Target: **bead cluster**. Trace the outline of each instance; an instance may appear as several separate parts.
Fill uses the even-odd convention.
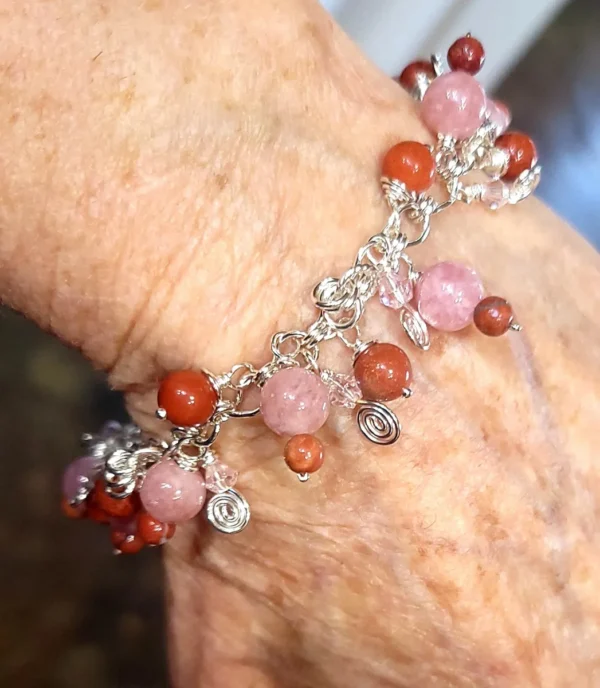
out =
[[[238,473],[218,459],[213,446],[225,421],[261,415],[264,425],[287,440],[282,454],[288,468],[304,482],[324,464],[324,446],[315,434],[324,426],[333,406],[356,410],[356,420],[363,435],[377,444],[392,444],[402,433],[398,419],[386,403],[411,397],[412,367],[407,353],[396,344],[363,340],[359,322],[369,301],[377,294],[382,305],[398,312],[399,325],[413,345],[425,351],[430,347],[430,329],[453,333],[474,324],[481,333],[494,337],[519,329],[509,302],[497,296],[486,296],[482,281],[471,267],[447,260],[418,271],[407,251],[426,241],[436,214],[456,203],[481,202],[492,210],[524,200],[535,189],[540,175],[534,143],[523,133],[506,131],[511,115],[504,105],[489,98],[474,77],[483,64],[485,55],[481,43],[469,35],[458,39],[448,50],[449,71],[443,72],[440,57],[410,63],[398,80],[419,102],[422,119],[437,138],[434,145],[413,141],[398,142],[382,157],[381,184],[391,211],[385,227],[360,248],[352,267],[340,277],[327,277],[315,287],[312,297],[319,316],[307,329],[276,333],[271,340],[272,359],[259,368],[244,362],[217,377],[203,370],[172,372],[165,377],[158,390],[157,416],[171,424],[169,441],[146,437],[134,426],[111,426],[97,437],[87,436],[87,456],[76,460],[66,471],[64,485],[64,513],[110,524],[115,551],[133,552],[145,545],[159,544],[172,536],[175,525],[195,517],[206,503],[206,516],[213,526],[224,533],[240,532],[251,517],[247,501],[234,488]],[[319,366],[320,345],[338,338],[352,353],[352,371],[333,371]],[[248,389],[260,389],[260,406],[245,409]],[[446,191],[442,202],[427,194],[435,183]]]

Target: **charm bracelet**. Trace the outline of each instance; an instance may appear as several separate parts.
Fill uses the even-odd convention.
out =
[[[508,130],[511,112],[502,104],[489,98],[474,76],[484,62],[483,46],[468,34],[449,47],[446,71],[439,57],[409,64],[398,80],[418,102],[422,120],[437,137],[434,146],[408,140],[396,144],[383,156],[381,185],[391,212],[385,226],[359,249],[353,264],[341,277],[325,277],[311,293],[318,316],[308,328],[276,333],[271,340],[272,359],[260,368],[241,362],[218,376],[203,370],[172,371],[159,384],[157,415],[172,425],[168,442],[147,435],[135,426],[108,422],[99,434],[83,436],[84,454],[68,466],[63,477],[63,512],[73,518],[85,518],[108,524],[115,553],[134,553],[146,546],[162,544],[174,534],[176,525],[193,518],[204,508],[209,522],[222,533],[238,533],[250,522],[250,508],[245,498],[234,487],[238,473],[221,461],[213,447],[224,423],[260,414],[268,429],[288,439],[283,453],[288,466],[303,482],[323,465],[324,448],[315,434],[326,422],[332,406],[355,408],[358,427],[367,439],[380,445],[397,442],[402,428],[387,402],[411,396],[412,368],[407,354],[395,344],[362,340],[360,321],[368,301],[377,295],[383,305],[397,311],[402,326],[412,344],[425,351],[430,347],[430,329],[451,332],[473,325],[484,335],[497,336],[520,328],[506,299],[487,295],[475,270],[455,262],[440,262],[420,271],[414,266],[410,250],[427,240],[435,215],[456,203],[482,203],[492,210],[520,202],[534,191],[541,177],[535,146],[526,134]],[[319,367],[319,347],[337,337],[353,354],[353,375]],[[260,389],[260,408],[244,411],[242,401],[251,387]],[[436,180],[445,190],[445,200],[438,202],[427,193]]]

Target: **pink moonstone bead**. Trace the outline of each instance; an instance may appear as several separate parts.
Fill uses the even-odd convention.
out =
[[[487,101],[484,89],[473,76],[461,71],[456,71],[439,76],[431,83],[424,96],[422,103],[422,117],[427,126],[434,132],[445,135],[449,135],[457,139],[464,139],[473,135],[483,122],[485,117]]]
[[[63,496],[70,502],[75,501],[80,494],[86,496],[92,489],[96,480],[103,471],[104,460],[91,456],[84,456],[76,459],[69,464],[64,472],[62,482],[62,488]]]
[[[271,430],[280,435],[312,434],[324,425],[327,419],[330,407],[329,392],[328,388],[319,376],[303,368],[292,367],[278,371],[264,384],[261,393],[261,410],[264,422]]]
[[[486,116],[495,127],[498,136],[506,131],[511,123],[512,117],[510,110],[504,103],[488,98],[486,108]]]
[[[159,521],[169,523],[178,523],[189,520],[198,514],[204,503],[206,495],[205,480],[199,472],[191,472],[178,467],[174,461],[166,460],[156,464],[149,469],[145,477],[140,493],[141,502],[148,513]]]
[[[427,323],[438,330],[450,332],[461,330],[466,327],[472,322],[474,309],[484,296],[484,288],[477,274],[472,268],[455,262],[448,261],[439,263],[426,270],[421,277],[417,285],[416,295],[418,311]]]

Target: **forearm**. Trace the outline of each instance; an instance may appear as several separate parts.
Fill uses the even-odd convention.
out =
[[[599,259],[560,221],[534,201],[495,215],[476,207],[454,208],[436,218],[431,239],[414,254],[420,265],[454,257],[477,266],[490,290],[508,296],[525,328],[522,338],[492,342],[476,335],[436,336],[429,354],[414,353],[415,395],[401,410],[405,432],[398,450],[366,448],[345,418],[326,429],[327,464],[312,485],[298,486],[280,461],[281,444],[251,420],[224,437],[227,461],[241,470],[241,482],[253,508],[253,527],[234,539],[209,540],[202,530],[182,528],[167,553],[177,685],[295,686],[564,685],[567,674],[575,686],[595,671],[597,639],[597,606],[589,573],[597,569],[597,471],[591,459],[598,405],[597,297],[589,287],[598,279]],[[311,321],[310,290],[320,278],[346,270],[359,245],[382,227],[387,212],[378,187],[381,154],[398,139],[428,140],[415,108],[399,87],[369,66],[313,2],[173,4],[148,12],[131,2],[105,12],[93,3],[35,2],[0,18],[5,97],[0,102],[0,143],[2,228],[0,286],[3,298],[84,351],[121,388],[137,390],[169,369],[204,366],[218,372],[243,359],[263,363],[271,333]],[[401,335],[398,323],[382,311],[368,317],[368,337],[394,340]],[[153,390],[128,397],[139,421],[154,407]],[[54,26],[40,45],[39,26]]]

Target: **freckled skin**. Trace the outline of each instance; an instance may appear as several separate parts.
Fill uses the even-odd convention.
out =
[[[307,485],[300,485],[282,461],[284,442],[254,420],[232,423],[219,447],[228,464],[240,470],[239,486],[253,507],[250,527],[237,537],[206,537],[201,520],[183,526],[165,549],[172,681],[175,687],[345,688],[591,686],[600,683],[600,547],[597,424],[600,413],[599,291],[600,259],[588,246],[536,201],[493,214],[475,206],[455,208],[436,217],[430,240],[412,254],[419,268],[442,260],[467,260],[514,305],[524,332],[493,340],[469,329],[457,335],[435,333],[428,354],[413,351],[413,398],[394,403],[404,428],[397,447],[377,448],[362,440],[350,415],[335,415],[319,433],[328,460]],[[398,140],[430,141],[404,91],[366,62],[316,3],[291,0],[90,3],[84,0],[36,0],[21,4],[0,0],[0,118],[1,298],[81,350],[127,395],[134,418],[154,431],[155,383],[167,370],[205,368],[219,372],[242,360],[263,361],[271,333],[311,322],[310,289],[322,277],[342,273],[360,245],[386,222],[386,209],[378,188],[380,157]],[[368,317],[368,337],[388,342],[400,337],[396,318],[375,306]],[[350,365],[333,346],[323,352],[323,365]]]

